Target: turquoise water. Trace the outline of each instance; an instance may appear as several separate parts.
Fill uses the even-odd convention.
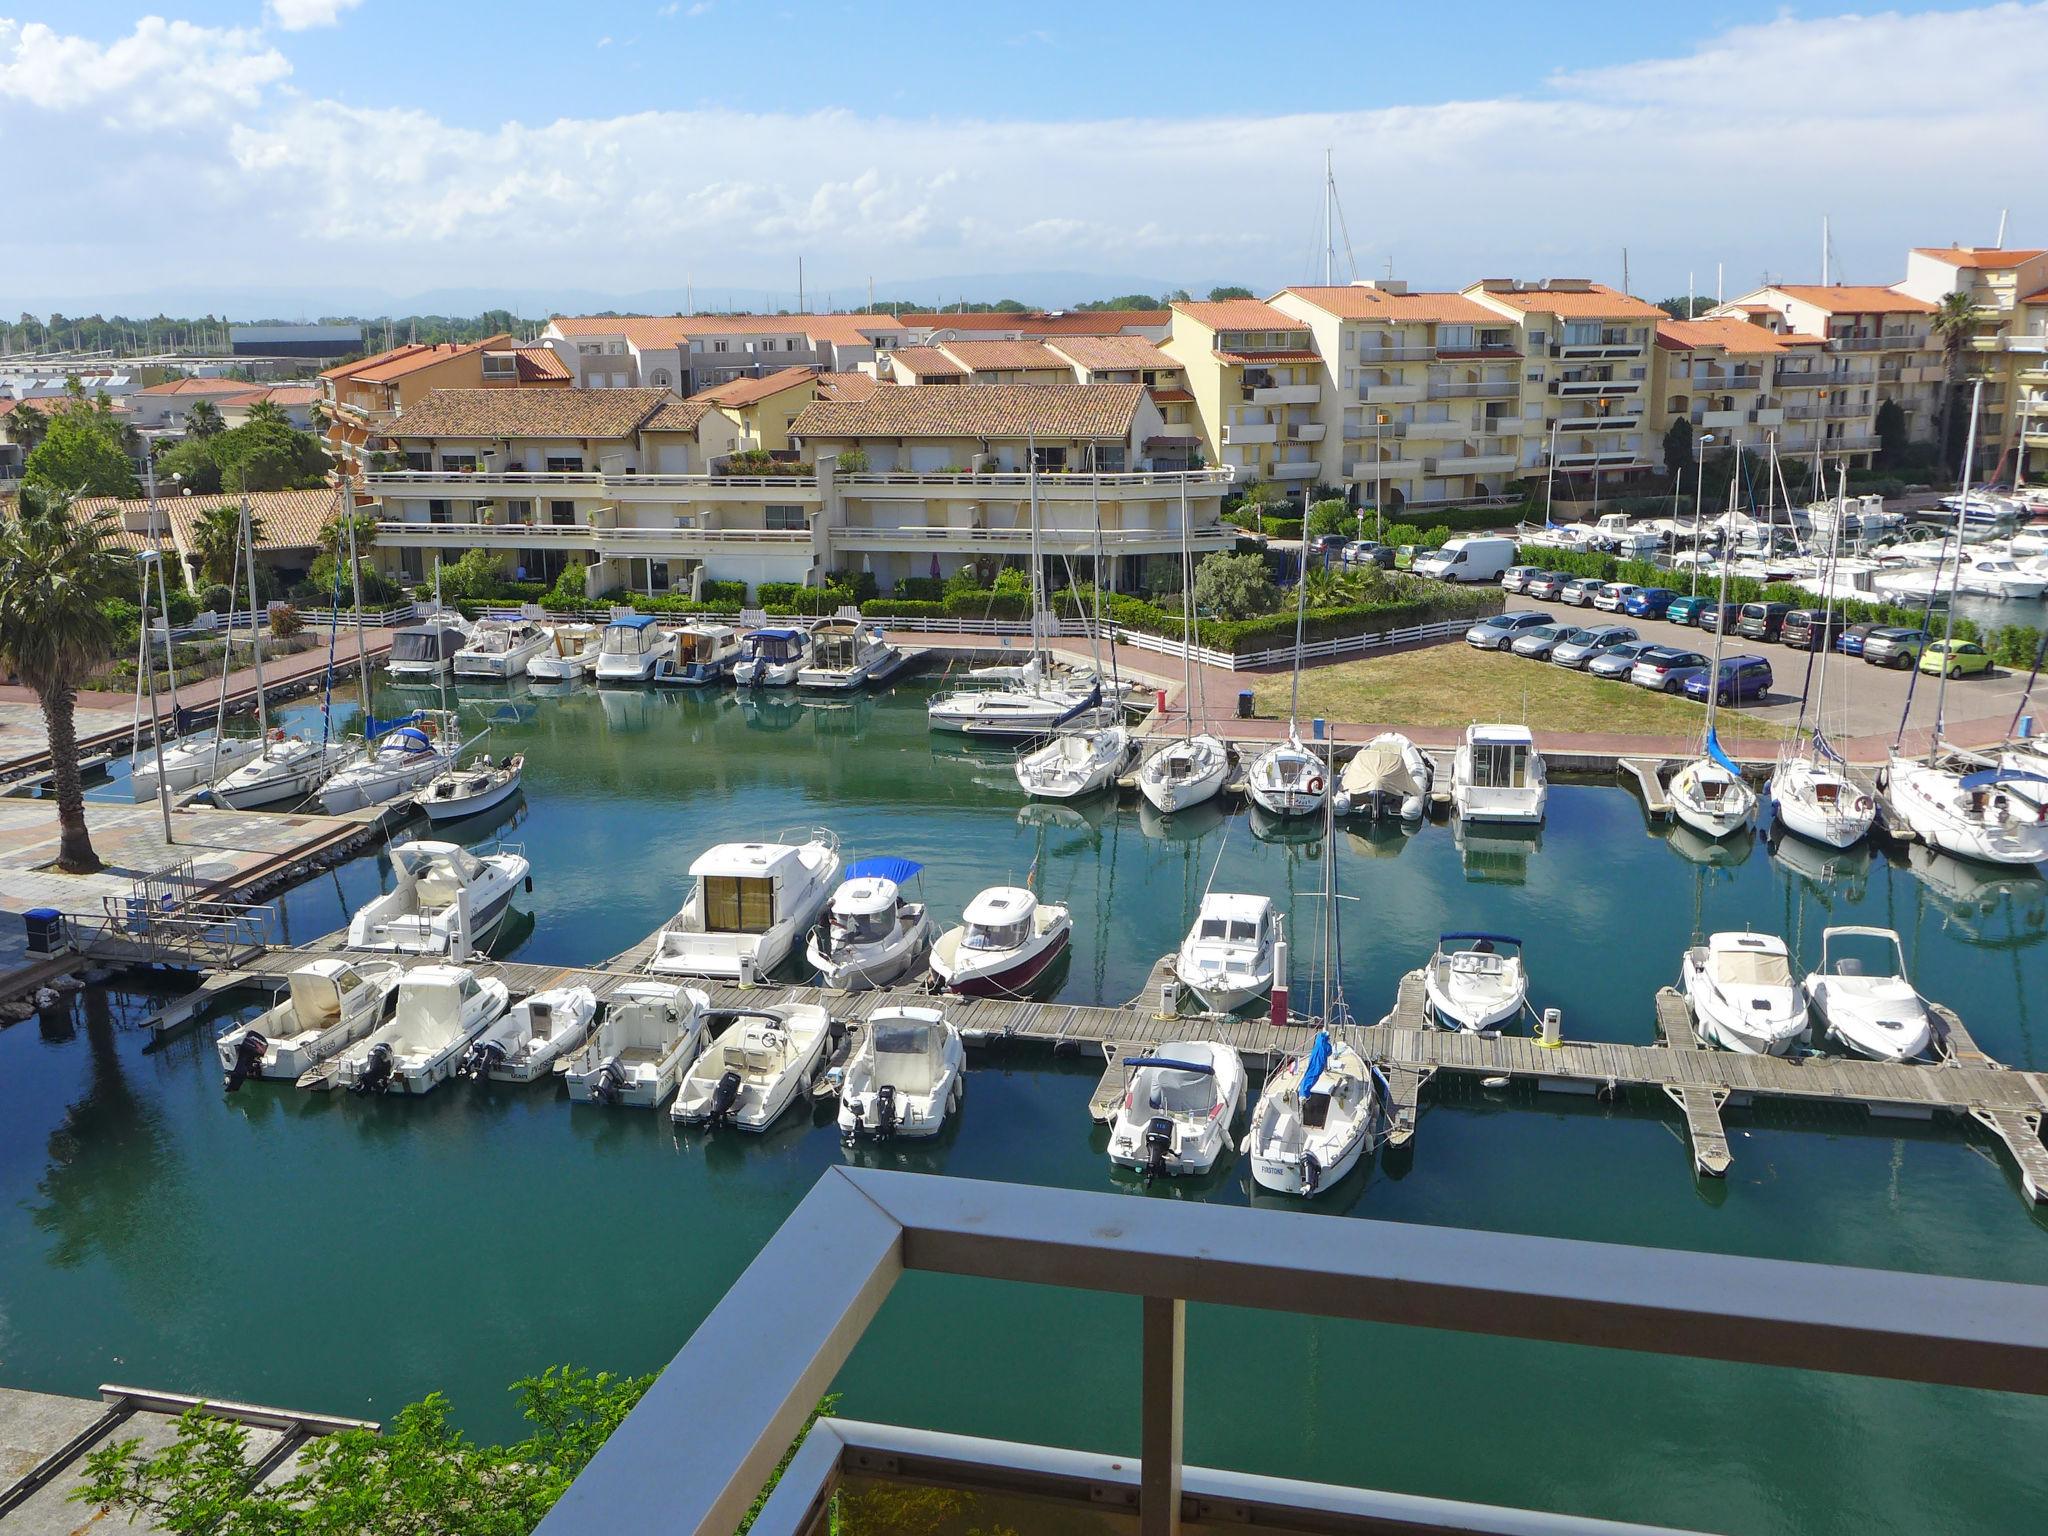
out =
[[[151,998],[128,988],[98,988],[0,1036],[0,1384],[82,1393],[113,1379],[375,1416],[439,1387],[478,1433],[510,1430],[509,1380],[557,1360],[644,1371],[665,1362],[823,1169],[846,1157],[823,1114],[755,1139],[677,1140],[664,1116],[570,1108],[549,1089],[443,1090],[422,1101],[360,1101],[259,1084],[223,1099],[209,1034],[244,1004],[151,1054],[135,1025]],[[1189,1456],[1253,1470],[1745,1532],[2028,1526],[2048,1408],[2021,1399],[1199,1308],[1191,1323]],[[926,733],[918,686],[845,708],[698,694],[577,693],[491,738],[528,754],[525,802],[499,825],[462,834],[523,843],[537,887],[506,947],[523,960],[590,963],[642,937],[680,903],[688,863],[706,844],[790,826],[831,825],[850,854],[893,853],[925,861],[926,897],[949,916],[978,888],[1037,869],[1039,891],[1074,908],[1075,950],[1060,997],[1122,1002],[1180,936],[1204,885],[1272,894],[1304,941],[1314,929],[1326,849],[1211,813],[1165,825],[1133,809],[1026,810],[1000,755],[974,756]],[[1922,990],[1958,1008],[1985,1049],[2013,1065],[2048,1066],[2040,1020],[2048,887],[1938,860],[1915,867],[1870,855],[1796,868],[1758,841],[1718,853],[1646,827],[1635,799],[1611,786],[1559,784],[1542,837],[1462,845],[1447,827],[1337,839],[1347,996],[1374,1017],[1443,927],[1497,927],[1527,940],[1534,1001],[1562,1008],[1569,1036],[1649,1041],[1652,1000],[1696,926],[1773,929],[1810,957],[1828,923],[1873,922],[1899,929]],[[1680,1124],[1649,1098],[1614,1105],[1445,1081],[1406,1156],[1375,1162],[1310,1209],[1331,1219],[1376,1218],[2048,1283],[2048,1229],[1991,1143],[1965,1132],[1816,1106],[1730,1113],[1735,1167],[1724,1184],[1695,1183]],[[845,1413],[1098,1449],[1136,1450],[1136,1302],[915,1276],[903,1282],[841,1379]],[[884,1153],[888,1165],[1162,1198],[1253,1201],[1242,1170],[1150,1192],[1112,1175],[1084,1109],[1098,1066],[1022,1050],[977,1055],[965,1113],[930,1147]],[[294,937],[323,933],[389,879],[387,860],[365,856],[282,901]],[[380,715],[433,696],[386,691]]]

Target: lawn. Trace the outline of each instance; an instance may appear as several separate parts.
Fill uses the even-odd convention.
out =
[[[1458,727],[1477,721],[1529,724],[1541,730],[1692,737],[1701,729],[1704,706],[1684,698],[1654,693],[1622,682],[1593,678],[1567,669],[1453,642],[1379,657],[1312,667],[1302,674],[1300,715],[1339,722]],[[1746,739],[1782,740],[1789,728],[1726,709],[1720,713],[1722,739],[1731,747]],[[1285,673],[1262,675],[1254,686],[1260,716],[1286,717],[1291,682]]]

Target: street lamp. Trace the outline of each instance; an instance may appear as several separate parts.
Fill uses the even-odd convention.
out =
[[[1707,447],[1716,440],[1712,433],[1703,433],[1695,441],[1696,471],[1696,492],[1694,526],[1694,559],[1692,565],[1692,596],[1698,597],[1698,585],[1700,532],[1704,500],[1704,461]]]

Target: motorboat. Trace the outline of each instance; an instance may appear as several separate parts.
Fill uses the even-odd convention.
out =
[[[1125,1094],[1112,1122],[1107,1151],[1116,1165],[1142,1170],[1149,1179],[1163,1174],[1197,1176],[1211,1172],[1225,1152],[1234,1148],[1230,1129],[1243,1103],[1247,1074],[1235,1049],[1210,1041],[1176,1041],[1161,1046],[1153,1053],[1124,1059],[1130,1073]]]
[[[1018,785],[1035,799],[1071,800],[1112,786],[1128,764],[1135,745],[1127,727],[1117,724],[1098,729],[1061,731],[1048,743],[1018,757],[1014,770]]]
[[[457,1075],[473,1081],[530,1082],[550,1074],[556,1061],[579,1048],[590,1034],[598,1008],[596,996],[587,986],[575,986],[539,992],[519,1002],[473,1040],[456,1066]]]
[[[1724,838],[1750,825],[1758,798],[1738,768],[1728,759],[1710,730],[1706,754],[1679,767],[1666,783],[1666,794],[1675,817],[1707,838]]]
[[[829,1045],[831,1022],[824,1008],[814,1004],[795,1004],[771,1009],[733,1010],[714,1015],[708,1024],[719,1031],[691,1065],[680,1084],[670,1115],[678,1124],[763,1132],[799,1097],[807,1095]]]
[[[584,623],[568,623],[551,626],[549,630],[549,644],[527,660],[525,674],[530,682],[550,683],[571,682],[593,676],[597,665],[602,631],[595,625]]]
[[[675,1089],[682,1073],[699,1054],[710,1013],[710,998],[701,990],[660,982],[638,981],[621,986],[607,998],[603,1017],[584,1046],[557,1069],[566,1079],[571,1101],[603,1105],[658,1109]]]
[[[1770,782],[1768,794],[1775,820],[1794,835],[1840,850],[1859,842],[1870,830],[1876,814],[1875,798],[1857,787],[1842,766],[1828,755],[1793,756],[1780,763]]]
[[[322,808],[331,815],[385,803],[418,788],[454,764],[463,748],[459,721],[451,710],[420,710],[398,722],[370,721],[373,734],[379,726],[386,726],[363,757],[340,768],[322,784],[318,793]]]
[[[676,653],[676,638],[673,633],[659,628],[653,614],[616,614],[601,634],[595,672],[597,682],[628,683],[645,682],[651,679],[664,658],[672,660]]]
[[[964,1097],[966,1078],[964,1048],[960,1034],[939,1009],[926,1007],[893,1007],[876,1011],[868,1017],[858,1046],[845,1067],[839,1090],[838,1124],[842,1137],[849,1143],[862,1139],[927,1138],[937,1134]]]
[[[658,660],[650,680],[659,686],[711,686],[730,678],[740,654],[740,631],[731,625],[692,624],[675,631],[673,654],[665,654]]]
[[[437,680],[449,674],[455,656],[468,641],[471,626],[457,614],[441,612],[429,616],[423,623],[395,631],[386,659],[387,670],[394,680],[426,679]]]
[[[755,630],[743,636],[732,674],[736,684],[742,687],[787,687],[793,685],[810,658],[810,641],[808,633],[802,629],[779,627]]]
[[[1454,755],[1452,794],[1454,813],[1458,820],[1533,825],[1543,822],[1547,803],[1547,767],[1528,727],[1508,724],[1472,724]]]
[[[362,757],[359,745],[338,740],[322,742],[288,734],[280,728],[272,728],[258,753],[228,772],[211,786],[209,796],[219,805],[239,810],[296,802],[307,798],[321,783]]]
[[[1440,1025],[1467,1032],[1493,1031],[1515,1020],[1526,1006],[1527,980],[1520,938],[1480,931],[1441,934],[1436,950],[1424,971],[1424,995],[1429,1012]]]
[[[1048,734],[1070,725],[1081,729],[1122,723],[1122,707],[1104,702],[1100,683],[1050,682],[1041,673],[1034,680],[996,688],[956,690],[935,695],[926,705],[930,728],[990,737],[1029,738]]]
[[[484,946],[503,921],[516,889],[529,878],[530,864],[519,849],[505,847],[481,856],[452,842],[415,841],[393,847],[394,888],[362,905],[351,919],[347,937],[351,948],[464,958]]]
[[[823,922],[811,933],[806,952],[809,963],[818,970],[820,986],[850,990],[864,990],[888,985],[923,970],[936,935],[935,925],[924,902],[906,900],[903,887],[920,872],[921,866],[907,859],[873,858],[856,861],[831,896]]]
[[[1805,994],[1826,1033],[1857,1054],[1881,1061],[1903,1062],[1926,1054],[1934,1038],[1934,1022],[1929,1008],[1910,981],[1899,934],[1881,927],[1844,926],[1827,928],[1822,935],[1820,967],[1805,978]],[[1855,949],[1857,954],[1843,955],[1843,948]]]
[[[2007,556],[1980,554],[1970,559],[1960,579],[1960,589],[1967,594],[2014,600],[2038,599],[2048,592],[2048,573],[2023,567]]]
[[[1994,763],[1971,754],[1937,752],[1924,759],[1893,754],[1882,785],[1892,805],[1917,837],[1932,847],[1957,855],[2005,865],[2034,865],[2048,858],[2048,775]]]
[[[1210,1012],[1229,1013],[1268,993],[1275,982],[1280,924],[1271,900],[1262,896],[1211,892],[1203,896],[1197,917],[1174,959],[1174,975]]]
[[[470,1041],[490,1026],[505,1010],[510,1000],[506,983],[494,977],[482,978],[461,966],[435,964],[413,968],[399,981],[393,1018],[335,1057],[333,1074],[317,1065],[301,1078],[302,1086],[343,1086],[356,1094],[425,1093],[451,1076]]]
[[[1320,1029],[1307,1052],[1290,1055],[1267,1079],[1252,1112],[1245,1146],[1251,1160],[1254,1180],[1261,1188],[1311,1198],[1338,1184],[1353,1169],[1371,1143],[1381,1113],[1379,1086],[1370,1066],[1351,1043],[1333,1039],[1327,1029]]]
[[[1137,775],[1138,789],[1150,806],[1168,815],[1214,799],[1228,779],[1231,759],[1228,745],[1217,736],[1201,732],[1170,742],[1144,760]]]
[[[175,793],[210,784],[260,755],[265,744],[260,736],[228,736],[215,731],[165,744],[160,753],[151,748],[139,748],[131,757],[131,788],[137,802],[157,796],[161,787]]]
[[[1322,757],[1305,746],[1292,729],[1287,739],[1256,755],[1244,774],[1245,791],[1257,807],[1278,818],[1314,816],[1322,811],[1329,786],[1328,768]]]
[[[1745,1054],[1782,1055],[1808,1029],[1807,1002],[1802,986],[1792,972],[1786,943],[1776,936],[1746,932],[1722,932],[1686,949],[1681,964],[1680,989],[1693,1012],[1698,1033],[1711,1043]]]
[[[295,1080],[312,1067],[366,1035],[382,1022],[402,972],[398,962],[324,957],[304,964],[289,974],[285,999],[248,1023],[223,1033],[215,1043],[229,1093],[250,1077]]]
[[[1374,737],[1349,759],[1340,774],[1333,807],[1338,815],[1360,815],[1375,820],[1396,816],[1403,821],[1420,821],[1426,814],[1433,787],[1434,767],[1430,759],[1406,736],[1389,732]]]
[[[449,822],[481,814],[504,803],[519,792],[523,774],[524,754],[513,754],[496,761],[481,753],[465,767],[450,767],[427,783],[417,802],[431,822]]]
[[[831,619],[823,620],[809,632],[810,655],[795,677],[797,686],[805,690],[854,691],[864,687],[878,671],[892,671],[900,653],[885,641],[881,627],[854,619]]]
[[[523,676],[530,661],[551,647],[552,639],[545,627],[531,619],[523,618],[485,619],[474,625],[466,643],[453,657],[453,673],[459,677],[474,677],[495,680],[509,680]]]
[[[1001,886],[983,890],[965,906],[962,924],[946,931],[932,946],[930,970],[946,991],[972,996],[1021,997],[1066,948],[1071,937],[1071,918],[1066,906],[1041,903],[1028,888]]]
[[[709,849],[689,866],[694,885],[682,909],[660,930],[646,967],[651,974],[707,977],[749,983],[765,977],[779,966],[824,910],[840,879],[841,863],[836,835],[819,827],[807,833],[782,832],[772,841],[718,844]]]

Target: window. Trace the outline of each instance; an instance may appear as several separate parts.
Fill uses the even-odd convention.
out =
[[[505,503],[508,520],[517,522],[530,523],[533,519],[534,503],[530,500],[509,500]]]
[[[1437,336],[1437,346],[1442,349],[1455,350],[1471,350],[1474,345],[1475,330],[1472,325],[1439,325]]]
[[[724,353],[728,351],[728,343],[722,340],[714,342],[712,350],[716,353]]]
[[[473,453],[461,453],[459,454],[442,454],[440,460],[440,468],[445,472],[474,473],[478,464],[477,456]]]
[[[431,453],[423,451],[407,451],[405,457],[407,470],[419,472],[430,472],[433,466]]]
[[[575,502],[568,500],[552,500],[549,504],[549,522],[556,526],[572,526],[575,522]]]
[[[504,380],[516,378],[516,359],[510,353],[486,353],[483,360],[482,377],[486,380]]]
[[[1051,446],[1032,449],[1034,467],[1041,472],[1064,472],[1066,465],[1066,449],[1062,446]]]
[[[729,932],[758,933],[764,931],[773,924],[773,881],[764,878],[707,876],[704,880],[704,924],[707,932]]]
[[[1597,321],[1567,321],[1563,331],[1563,344],[1568,345],[1579,345],[1598,344],[1602,339],[1602,328]]]
[[[671,374],[667,369],[657,368],[650,373],[649,380],[651,386],[665,389],[671,387]]]
[[[452,522],[452,504],[447,500],[435,499],[428,502],[428,519],[431,524],[447,524]]]
[[[808,519],[804,508],[800,506],[770,505],[765,508],[765,527],[770,530],[796,531],[808,529]]]
[[[549,473],[581,473],[584,468],[583,458],[579,455],[557,455],[551,454],[546,457],[545,468]]]

